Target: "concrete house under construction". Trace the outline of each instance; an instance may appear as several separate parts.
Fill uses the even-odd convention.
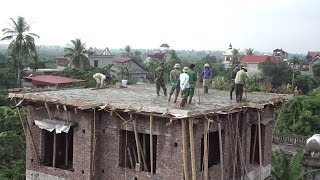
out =
[[[198,101],[181,109],[175,104],[167,102],[167,97],[157,97],[153,85],[134,85],[127,88],[111,88],[94,90],[90,89],[77,89],[8,95],[15,101],[20,113],[27,139],[26,150],[26,172],[28,180],[103,179],[114,180],[129,179],[127,180],[162,179],[168,180],[183,179],[238,179],[246,177],[247,179],[268,178],[271,173],[271,155],[272,137],[274,122],[273,110],[282,104],[288,97],[284,95],[260,93],[247,93],[247,99],[251,102],[241,103],[230,102],[228,92],[220,91],[213,91],[208,94],[201,94],[200,103]]]

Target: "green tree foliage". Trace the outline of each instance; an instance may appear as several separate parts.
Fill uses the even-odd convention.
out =
[[[42,68],[46,68],[46,62],[44,58],[40,58],[38,54],[34,54],[36,55],[33,55],[31,60],[32,60],[29,64],[30,68],[34,70],[36,70]]]
[[[15,70],[11,69],[13,68],[8,68],[6,67],[4,68],[0,68],[0,89],[7,89],[17,87],[16,79]]]
[[[109,84],[112,83],[113,79],[112,80],[110,74],[111,69],[112,65],[101,68],[97,68],[89,66],[82,69],[68,68],[67,68],[60,72],[55,73],[55,75],[56,75],[73,78],[85,80],[84,86],[87,87],[94,87],[96,86],[96,82],[93,78],[93,76],[94,74],[99,72],[100,73],[107,75],[108,78],[111,78],[109,79],[107,79]]]
[[[17,78],[17,82],[19,85],[20,81],[20,73],[23,68],[23,64],[27,62],[26,61],[32,54],[36,54],[35,38],[39,38],[40,37],[36,34],[28,32],[30,31],[30,26],[26,21],[24,17],[19,16],[16,21],[11,18],[9,19],[13,22],[10,25],[11,28],[6,28],[2,29],[4,36],[1,40],[2,41],[11,41],[8,47],[7,52],[8,55],[11,55],[14,60],[14,62],[13,69],[14,67],[16,72]]]
[[[82,40],[78,39],[74,39],[76,40],[71,40],[71,44],[68,44],[66,48],[64,49],[66,53],[65,56],[70,58],[70,62],[69,67],[73,66],[76,68],[80,69],[90,65],[87,55],[87,52],[85,48],[85,44],[80,41]]]
[[[23,130],[21,125],[16,111],[3,105],[0,109],[0,179],[8,180],[15,179],[22,179],[25,175],[25,137],[23,133]]]
[[[319,82],[320,78],[320,64],[316,64],[312,67],[313,73],[313,74],[318,80]]]
[[[293,86],[296,87],[297,85],[297,87],[302,94],[306,94],[313,90],[314,88],[318,87],[318,83],[317,82],[313,77],[304,75],[298,75],[295,77],[294,84]]]
[[[301,171],[301,167],[303,159],[304,153],[302,149],[297,150],[297,151],[294,155],[291,160],[287,158],[283,150],[282,149],[278,149],[274,151],[273,150],[272,157],[272,177],[276,180],[299,180],[303,176],[303,172]]]
[[[289,65],[285,62],[272,62],[269,60],[267,60],[267,61],[260,64],[259,65],[259,69],[261,69],[263,76],[272,78],[271,79],[271,82],[270,82],[274,88],[280,87],[281,85],[285,85],[292,82],[292,76],[293,72]]]
[[[313,95],[308,96],[304,95],[294,97],[293,99],[284,104],[279,115],[279,120],[278,124],[277,131],[284,133],[288,133],[300,135],[306,135],[308,136],[319,133],[320,125],[320,90],[319,88],[314,91]]]
[[[212,64],[213,63],[217,63],[217,60],[215,56],[213,55],[208,54],[207,56],[206,54],[206,56],[202,58],[202,62],[203,64],[207,63]]]
[[[254,49],[250,48],[246,49],[245,50],[245,54],[248,55],[254,55]]]

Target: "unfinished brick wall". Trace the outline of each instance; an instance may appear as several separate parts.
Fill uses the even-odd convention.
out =
[[[36,160],[36,156],[32,146],[31,137],[29,131],[27,131],[26,156],[26,166],[27,170],[30,170],[59,177],[65,177],[68,179],[90,179],[91,173],[91,144],[92,140],[91,131],[92,114],[79,111],[75,113],[74,109],[69,109],[68,114],[69,120],[78,123],[74,128],[73,145],[73,171],[56,168],[45,166],[39,165]],[[41,159],[43,159],[44,155],[44,142],[42,130],[38,126],[34,125],[33,121],[35,120],[48,119],[48,114],[45,108],[43,108],[44,104],[33,104],[27,106],[27,119],[30,126],[31,131],[36,148]],[[60,105],[61,109],[57,110],[56,108],[50,108],[52,113],[52,117],[61,119],[67,121],[67,114]]]

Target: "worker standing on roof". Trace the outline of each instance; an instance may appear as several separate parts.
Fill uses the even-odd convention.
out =
[[[175,104],[179,95],[180,89],[180,82],[179,77],[181,73],[180,68],[181,67],[179,63],[175,64],[173,68],[174,68],[170,73],[170,79],[171,89],[169,93],[168,101],[170,102],[171,101],[171,97],[175,90],[175,92],[174,102]]]
[[[105,84],[106,76],[104,74],[100,73],[95,73],[93,76],[93,77],[96,81],[96,88],[101,88],[105,86]]]
[[[230,92],[230,100],[232,100],[233,92],[235,88],[235,78],[238,71],[239,71],[239,67],[235,67],[233,71],[231,72],[230,81],[230,89],[231,87]]]
[[[247,71],[247,67],[245,65],[241,65],[240,67],[240,71],[237,72],[235,79],[235,83],[236,97],[237,102],[243,102],[243,98],[242,100],[244,89],[245,89],[248,77],[246,73]]]
[[[189,88],[190,86],[189,81],[189,77],[188,73],[189,69],[188,67],[184,67],[182,71],[184,73],[181,73],[179,78],[180,80],[180,88],[182,92],[182,98],[179,105],[181,108],[184,107],[186,102],[187,102],[189,94]]]
[[[209,64],[207,62],[204,66],[204,68],[200,75],[199,76],[203,78],[203,82],[204,92],[206,94],[208,93],[208,89],[210,85],[212,82],[212,69],[211,69]]]
[[[164,76],[164,64],[162,61],[157,69],[156,68],[155,78],[154,82],[156,83],[156,88],[157,94],[159,97],[160,90],[160,86],[163,89],[165,97],[166,95],[167,97],[167,90],[165,85]]]
[[[190,64],[188,73],[189,77],[189,85],[190,83],[189,92],[189,99],[188,103],[191,104],[192,100],[195,90],[197,79],[197,75],[195,71],[194,70],[195,65],[194,64]]]

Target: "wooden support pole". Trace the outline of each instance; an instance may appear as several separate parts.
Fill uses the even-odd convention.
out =
[[[204,169],[204,180],[208,180],[208,131],[209,121],[205,121],[204,126],[204,155],[203,159]]]
[[[137,157],[137,153],[135,148],[133,148],[133,152],[134,162],[134,166],[135,168],[135,164],[138,162]]]
[[[65,167],[69,166],[68,165],[68,155],[69,145],[69,141],[68,138],[69,140],[68,135],[70,134],[66,133],[66,137],[65,148]]]
[[[252,152],[252,156],[251,163],[253,164],[255,156],[256,145],[258,130],[258,125],[255,126],[255,127],[254,142]]]
[[[141,166],[141,160],[142,162],[141,158],[139,146],[140,142],[139,144],[139,139],[137,129],[137,119],[133,119],[133,115],[131,113],[130,116],[130,120],[133,120],[134,132],[135,136],[136,146],[138,158],[138,162]]]
[[[48,104],[46,102],[45,105],[48,115],[49,119],[52,120],[52,117],[50,109]]]
[[[54,130],[53,133],[53,150],[52,165],[54,167],[56,167],[56,130]]]
[[[193,120],[191,117],[189,120],[189,131],[190,143],[191,159],[192,175],[192,180],[196,180],[196,170],[195,155],[194,140],[193,122]]]
[[[153,124],[154,116],[151,115],[150,118],[150,162],[151,174],[155,173],[154,172],[153,156]]]
[[[131,152],[129,147],[127,145],[127,151],[129,158],[130,165],[131,169],[134,169],[133,159],[132,158]]]
[[[219,139],[219,144],[220,156],[220,160],[221,180],[225,179],[224,178],[224,168],[223,153],[222,140],[221,127],[221,123],[218,123],[218,127]]]
[[[258,113],[258,128],[259,144],[259,179],[262,180],[263,176],[262,178],[262,156],[261,141],[261,115],[259,110]]]
[[[148,171],[148,168],[146,160],[146,155],[145,155],[141,146],[140,142],[139,140],[138,144],[142,159],[144,166],[144,171]]]
[[[142,141],[143,139],[142,145],[142,149],[144,154],[146,155],[146,134],[143,133],[142,139],[143,137]]]
[[[185,175],[184,179],[186,180],[189,180],[188,168],[187,147],[186,126],[186,119],[181,119],[182,127],[182,135],[183,151],[183,155],[184,171],[184,177]]]
[[[26,139],[27,139],[27,133],[26,131],[28,128],[28,132],[29,132],[32,145],[33,150],[36,156],[37,162],[40,163],[40,158],[34,142],[33,136],[31,130],[31,129],[27,120],[28,119],[23,118],[23,116],[22,115],[19,107],[17,107],[17,109],[20,120],[22,124]],[[27,129],[26,128],[27,126]]]
[[[237,114],[236,123],[236,127],[233,129],[234,133],[235,140],[234,149],[234,154],[233,169],[233,180],[235,179],[237,165],[238,163],[238,152],[237,148],[238,138],[237,139],[238,135],[238,125],[239,117],[240,113]]]

